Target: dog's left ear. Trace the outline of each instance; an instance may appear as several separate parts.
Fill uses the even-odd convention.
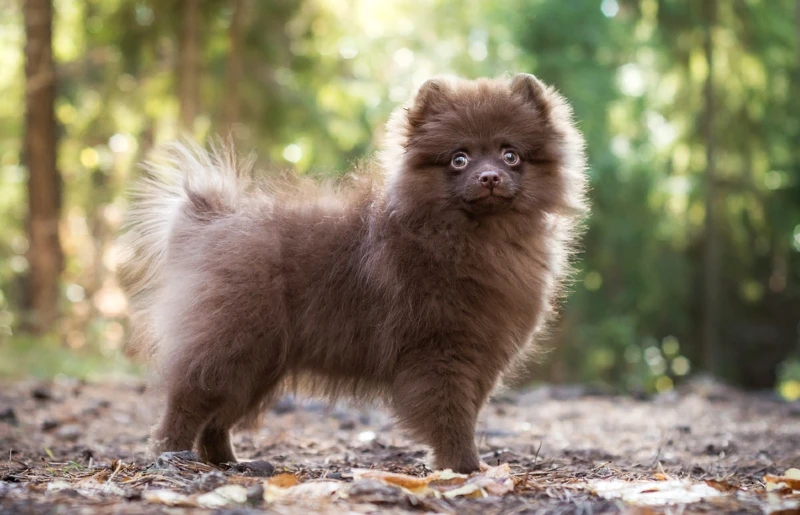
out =
[[[409,123],[412,128],[417,128],[430,116],[442,110],[447,102],[449,87],[446,80],[437,78],[427,80],[419,89],[408,111],[408,119]]]
[[[547,104],[546,100],[547,94],[547,87],[537,78],[533,74],[518,73],[512,79],[510,87],[512,92],[519,95],[528,102],[535,105],[540,108],[545,108]]]

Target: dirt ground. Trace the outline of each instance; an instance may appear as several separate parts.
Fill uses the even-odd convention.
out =
[[[178,512],[259,513],[398,513],[421,512],[454,513],[800,513],[800,480],[775,478],[800,465],[800,405],[782,402],[768,394],[746,394],[712,383],[696,382],[677,391],[650,399],[603,395],[578,387],[543,387],[500,395],[486,408],[479,424],[479,445],[487,470],[468,478],[430,471],[426,449],[409,441],[396,429],[386,411],[283,399],[265,417],[259,430],[235,435],[237,456],[253,462],[220,470],[182,454],[163,456],[154,463],[146,461],[145,450],[149,427],[156,417],[157,405],[141,383],[89,384],[64,380],[55,383],[0,383],[0,513],[174,513]]]

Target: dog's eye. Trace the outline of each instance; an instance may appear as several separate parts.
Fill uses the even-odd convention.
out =
[[[453,156],[451,162],[451,166],[456,169],[462,169],[467,166],[469,160],[466,154],[461,152]]]
[[[511,165],[515,165],[519,163],[520,159],[517,153],[511,150],[505,150],[503,153],[503,159],[506,164]]]

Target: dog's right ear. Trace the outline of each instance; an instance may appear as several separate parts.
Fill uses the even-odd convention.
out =
[[[444,79],[429,79],[420,87],[408,111],[408,118],[409,126],[413,129],[417,128],[423,124],[429,117],[441,112],[447,104],[449,88]]]
[[[512,92],[518,94],[528,102],[537,105],[542,105],[546,103],[546,96],[547,86],[542,83],[538,78],[531,74],[519,73],[512,78],[511,87]]]

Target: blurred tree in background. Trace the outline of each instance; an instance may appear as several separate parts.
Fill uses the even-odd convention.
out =
[[[55,131],[54,104],[56,89],[55,70],[52,55],[52,26],[53,12],[50,0],[32,0],[24,3],[24,14],[26,41],[24,53],[25,65],[25,122],[23,140],[23,161],[28,167],[27,196],[27,226],[28,248],[26,256],[30,269],[22,303],[26,312],[32,315],[28,320],[28,328],[37,335],[46,332],[52,325],[57,315],[59,280],[62,264],[62,253],[59,238],[59,225],[61,201],[61,186],[56,167],[57,144]]]
[[[45,0],[0,1],[0,202],[0,373],[59,373],[96,374],[120,369],[126,304],[114,281],[113,237],[125,208],[124,186],[138,173],[135,164],[154,145],[187,131],[198,138],[230,131],[242,151],[256,150],[267,170],[286,168],[317,175],[339,174],[378,148],[386,116],[427,78],[444,72],[473,77],[522,71],[535,73],[570,98],[587,140],[591,168],[593,212],[573,291],[554,335],[554,349],[533,377],[546,380],[591,382],[625,390],[664,391],[692,372],[706,371],[747,388],[777,387],[786,398],[800,398],[800,17],[799,0],[508,0],[492,3],[469,0],[406,0],[398,2],[327,0],[176,0],[54,0],[51,63],[35,55],[47,37],[33,11],[52,5]],[[57,285],[51,273],[60,269],[59,234],[65,263]],[[44,88],[36,82],[50,65],[52,78]],[[56,130],[48,134],[48,94]],[[30,329],[49,328],[45,336],[30,336]],[[32,145],[51,145],[57,152],[39,151]],[[47,230],[60,215],[59,231]]]

